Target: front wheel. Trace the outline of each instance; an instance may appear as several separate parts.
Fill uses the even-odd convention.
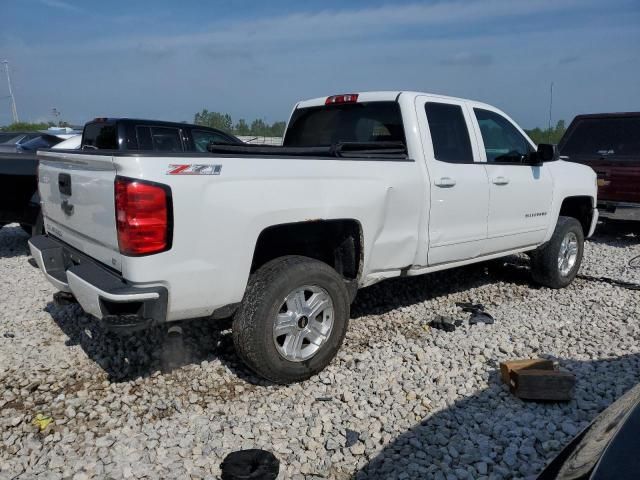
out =
[[[575,218],[560,216],[550,241],[531,253],[531,268],[534,281],[544,286],[556,289],[565,287],[573,281],[579,269],[583,255],[584,247],[584,236],[581,224]]]
[[[343,278],[329,265],[311,258],[299,256],[286,256],[270,261],[259,269],[251,276],[242,302],[234,317],[232,334],[237,353],[250,368],[260,375],[276,383],[287,384],[307,379],[327,366],[340,348],[347,329],[349,314],[349,295]]]

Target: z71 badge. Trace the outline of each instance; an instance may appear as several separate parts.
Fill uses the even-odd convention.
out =
[[[222,167],[222,165],[200,164],[170,164],[166,173],[168,175],[220,175]]]

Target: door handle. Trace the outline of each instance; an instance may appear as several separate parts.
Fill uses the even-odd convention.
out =
[[[434,181],[436,186],[446,188],[448,188],[452,187],[456,185],[456,181],[453,179],[449,177],[442,177]]]
[[[496,185],[506,185],[509,183],[509,179],[503,176],[498,176],[493,179],[493,183]]]

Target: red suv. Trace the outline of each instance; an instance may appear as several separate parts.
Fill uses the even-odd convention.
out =
[[[580,115],[575,117],[558,145],[560,156],[567,160],[588,165],[596,172],[598,180],[598,208],[601,217],[624,220],[640,220],[640,112],[634,113],[611,113]]]

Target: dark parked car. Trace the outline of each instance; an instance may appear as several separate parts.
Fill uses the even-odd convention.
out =
[[[0,153],[12,153],[16,151],[18,147],[27,142],[43,134],[39,132],[0,132]]]
[[[640,457],[638,451],[640,432],[640,385],[637,385],[606,409],[583,431],[575,437],[545,469],[537,480],[635,480],[640,479]]]
[[[207,146],[212,142],[220,144],[243,144],[243,142],[234,136],[213,128],[190,124],[159,121],[118,118],[95,119],[84,126],[81,148],[85,149],[169,152],[207,152]]]
[[[601,217],[624,220],[640,220],[640,112],[634,113],[611,113],[580,115],[574,119],[565,133],[558,146],[560,156],[570,161],[586,164],[594,169],[598,178],[598,206]]]
[[[216,129],[197,125],[149,120],[105,118],[89,122],[84,126],[81,148],[94,150],[101,149],[134,151],[195,152],[207,153],[207,146],[212,142],[220,144],[242,144],[243,142],[234,136]],[[37,133],[34,137],[18,146],[13,146],[9,153],[0,153],[0,228],[5,224],[17,222],[29,233],[40,234],[42,229],[42,217],[40,213],[40,201],[37,190],[37,150],[51,147],[62,140],[46,133]]]

